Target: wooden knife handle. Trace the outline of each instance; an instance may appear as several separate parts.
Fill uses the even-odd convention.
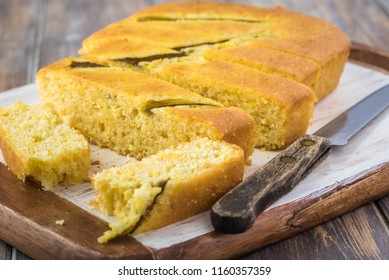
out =
[[[240,233],[245,231],[252,226],[257,216],[278,199],[290,191],[303,178],[308,174],[316,164],[330,152],[330,141],[325,138],[313,135],[305,135],[296,141],[269,162],[257,170],[248,178],[229,192],[215,203],[211,212],[211,222],[216,230],[225,233]]]

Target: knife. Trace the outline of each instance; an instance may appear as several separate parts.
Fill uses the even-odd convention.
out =
[[[329,154],[331,146],[341,146],[347,144],[348,140],[373,119],[386,109],[389,103],[389,84],[373,93],[337,117],[312,135],[306,135],[298,139],[287,148],[269,162],[257,170],[245,180],[225,195],[214,204],[211,211],[211,220],[212,224],[217,231],[228,233],[240,233],[245,231],[253,225],[257,216],[274,202],[287,193],[317,165]]]

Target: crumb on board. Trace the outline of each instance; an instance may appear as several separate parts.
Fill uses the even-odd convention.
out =
[[[96,160],[91,163],[93,165],[97,165],[101,163],[100,160]]]
[[[89,202],[89,206],[93,208],[94,209],[98,209],[98,205],[97,201],[93,200]]]
[[[58,225],[62,225],[61,226],[64,224],[64,220],[63,219],[61,220],[57,220],[54,222]]]

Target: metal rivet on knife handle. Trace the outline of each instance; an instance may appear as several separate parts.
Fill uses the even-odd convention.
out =
[[[306,135],[299,139],[261,168],[256,171],[243,182],[228,193],[217,202],[213,207],[211,213],[211,221],[216,230],[226,233],[240,233],[245,231],[252,226],[257,216],[275,201],[287,193],[304,177],[320,158],[329,151],[330,143],[328,139],[312,135]]]

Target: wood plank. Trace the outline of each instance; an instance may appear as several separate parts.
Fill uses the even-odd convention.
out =
[[[382,214],[385,218],[385,222],[388,227],[389,227],[389,196],[387,196],[377,201],[377,203]]]
[[[337,218],[330,222],[325,223],[310,230],[246,256],[241,259],[294,259],[298,260],[305,259],[389,259],[389,230],[382,222],[382,216],[377,208],[372,202],[369,205]]]
[[[0,91],[26,84],[32,81],[32,67],[34,59],[34,51],[36,32],[40,14],[40,10],[41,0],[32,1],[20,0],[11,1],[1,2],[0,13],[0,78]],[[0,242],[0,259],[9,259],[14,258],[21,259],[26,258],[24,255],[3,242]]]
[[[11,259],[12,255],[12,247],[6,243],[4,241],[0,240],[0,260],[7,260]]]
[[[38,9],[40,4],[39,0],[30,1],[25,0],[10,1],[2,2],[0,12],[0,70],[0,91],[23,85],[30,82],[29,77],[30,66],[33,59],[33,55],[34,41],[37,21],[39,17]]]
[[[107,0],[86,1],[70,0],[68,1],[49,1],[44,3],[44,30],[42,33],[40,41],[39,62],[38,68],[45,66],[65,57],[72,56],[78,56],[78,51],[81,47],[81,42],[88,36],[99,29],[113,22],[128,16],[142,8],[146,7],[145,1],[138,0],[129,2],[128,0],[118,0],[114,2]]]
[[[375,0],[375,1],[377,4],[383,11],[387,16],[389,19],[389,2],[386,0]]]

